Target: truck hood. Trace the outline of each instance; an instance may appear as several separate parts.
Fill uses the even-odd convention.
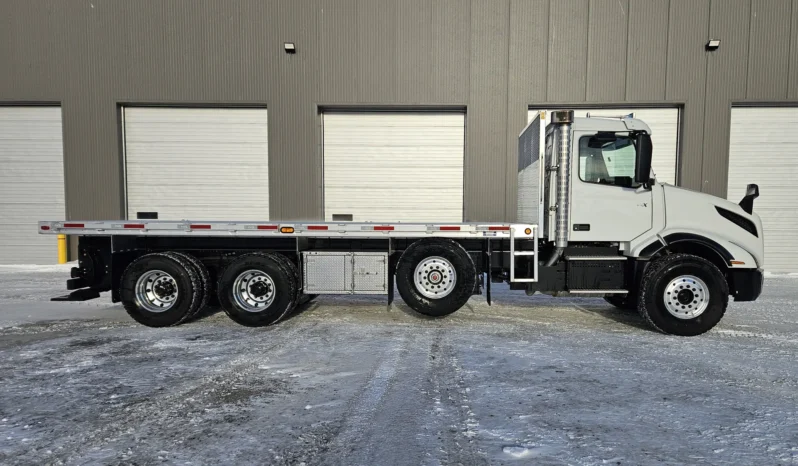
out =
[[[734,245],[726,248],[735,256],[744,256],[745,254],[733,251],[733,249],[742,249],[755,260],[756,264],[750,264],[750,259],[743,259],[746,268],[755,267],[761,267],[764,262],[764,240],[761,219],[756,213],[756,202],[754,206],[754,214],[748,214],[738,204],[722,198],[691,190],[666,184],[659,185],[664,192],[666,224],[664,234],[675,232],[689,233],[705,237],[720,244],[727,244]],[[724,217],[716,209],[720,208],[753,222],[756,229],[756,236]]]

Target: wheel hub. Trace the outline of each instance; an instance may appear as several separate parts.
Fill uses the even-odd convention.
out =
[[[135,287],[135,299],[138,306],[150,312],[158,313],[167,311],[173,306],[179,296],[179,292],[176,280],[169,274],[161,270],[151,270],[142,274],[137,281]]]
[[[239,307],[248,312],[261,312],[268,308],[274,301],[276,294],[274,281],[269,275],[262,271],[253,269],[243,272],[235,279],[232,290],[233,298]]]
[[[668,283],[663,294],[663,299],[666,310],[675,317],[679,319],[692,319],[697,317],[704,313],[709,305],[709,288],[704,281],[695,276],[689,275],[683,275],[675,278]]]
[[[418,264],[414,272],[414,283],[418,292],[427,298],[434,299],[440,299],[449,295],[455,288],[457,277],[453,264],[441,256],[432,256],[424,259]]]

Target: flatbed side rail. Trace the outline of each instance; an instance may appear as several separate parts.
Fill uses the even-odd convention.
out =
[[[387,238],[391,237],[408,238],[442,237],[451,238],[510,238],[513,234],[517,237],[528,228],[534,232],[533,236],[537,240],[537,227],[533,225],[519,225],[504,223],[399,223],[349,222],[344,223],[328,222],[276,222],[194,221],[185,220],[177,221],[149,221],[145,220],[127,221],[118,220],[114,221],[39,221],[39,234],[63,234],[79,236],[172,236],[229,237],[256,237],[267,238],[306,237],[329,238],[341,237],[352,238]]]

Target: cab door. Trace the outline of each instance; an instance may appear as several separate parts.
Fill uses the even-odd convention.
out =
[[[571,192],[570,241],[630,241],[652,228],[652,193],[650,189],[634,183],[636,152],[634,137],[627,133],[589,133],[576,131],[572,143],[574,155],[571,173]]]

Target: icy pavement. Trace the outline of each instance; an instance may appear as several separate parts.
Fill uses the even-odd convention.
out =
[[[478,296],[452,317],[434,321],[412,315],[400,301],[389,311],[380,297],[322,297],[288,320],[271,328],[251,329],[237,326],[220,312],[177,328],[151,329],[137,325],[106,297],[85,303],[49,303],[48,298],[62,293],[68,268],[0,267],[0,464],[340,464],[344,465],[551,464],[798,464],[798,278],[767,276],[764,296],[756,303],[732,303],[727,316],[713,332],[694,338],[671,337],[651,332],[635,314],[616,310],[599,300],[534,298],[500,289],[491,308]]]

